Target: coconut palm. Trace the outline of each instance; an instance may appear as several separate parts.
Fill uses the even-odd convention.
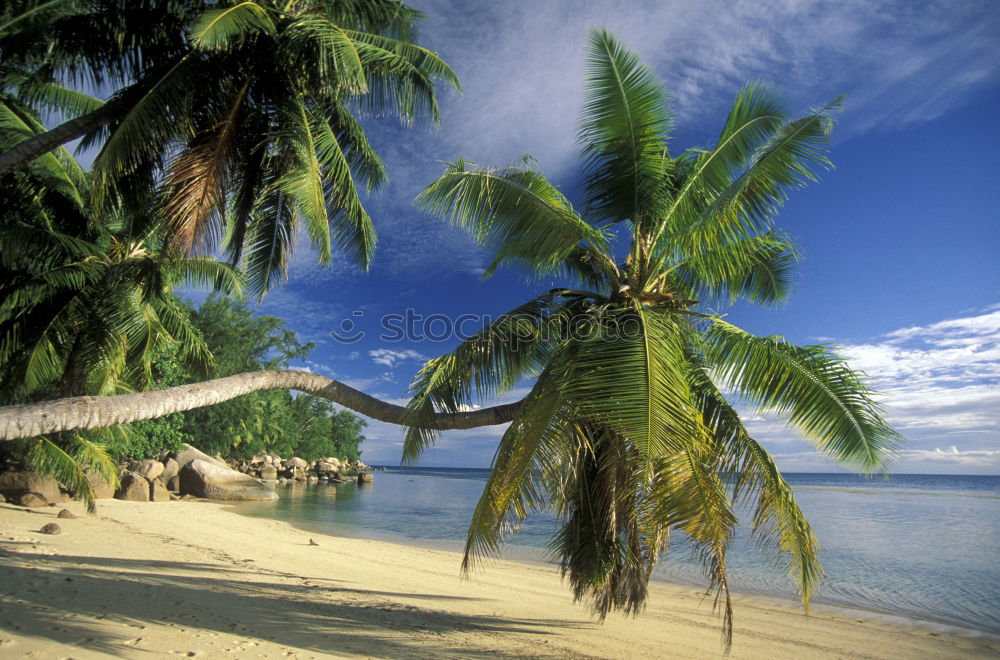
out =
[[[23,402],[54,395],[107,394],[132,391],[150,385],[154,360],[166,350],[175,352],[179,361],[196,373],[204,373],[212,358],[171,289],[176,284],[209,283],[236,294],[242,285],[233,268],[207,257],[188,257],[163,240],[162,224],[151,211],[136,218],[125,214],[123,204],[108,205],[109,214],[99,217],[90,213],[88,177],[64,149],[59,149],[0,179],[4,222],[0,232],[0,396],[7,402]],[[64,433],[47,437],[39,434],[22,443],[21,454],[34,469],[53,475],[93,505],[92,490],[84,469],[95,470],[108,481],[115,482],[115,468],[97,440],[111,440],[128,432],[122,429],[97,433]],[[0,124],[18,127],[26,134],[42,130],[37,117],[15,103],[0,104]],[[0,134],[0,147],[12,136]]]
[[[697,547],[723,613],[726,638],[731,636],[732,609],[725,558],[742,508],[749,508],[751,529],[763,548],[783,554],[806,605],[821,574],[817,540],[771,456],[746,430],[734,404],[750,404],[782,415],[830,457],[866,472],[882,467],[898,437],[882,420],[867,384],[826,346],[795,346],[777,337],[754,337],[711,309],[738,300],[768,305],[787,299],[795,254],[791,240],[773,226],[788,191],[816,178],[816,172],[829,164],[825,150],[837,101],[790,121],[770,86],[755,83],[739,91],[715,146],[671,153],[666,139],[672,124],[664,90],[645,66],[606,31],[590,35],[585,100],[580,122],[586,204],[582,214],[528,161],[518,166],[489,168],[458,160],[417,197],[420,207],[461,227],[494,254],[488,273],[501,266],[519,266],[535,278],[564,277],[568,286],[550,290],[495,320],[451,352],[427,362],[413,383],[403,461],[414,462],[435,437],[435,415],[465,411],[480,398],[502,395],[527,382],[531,387],[498,445],[488,480],[469,525],[463,568],[468,571],[483,556],[496,554],[504,538],[531,512],[552,507],[560,522],[550,545],[578,599],[588,599],[600,618],[615,609],[635,614],[643,607],[652,568],[666,550],[672,529],[687,535]],[[614,252],[615,238],[629,241],[622,259]]]
[[[79,109],[98,118],[86,124],[86,143],[103,144],[94,164],[98,206],[112,189],[127,201],[143,195],[158,180],[167,223],[182,248],[212,251],[223,238],[232,263],[245,266],[251,288],[260,296],[284,278],[287,258],[302,223],[323,263],[328,263],[335,248],[366,268],[376,245],[374,230],[357,188],[375,189],[386,177],[383,164],[370,145],[356,116],[360,114],[393,114],[407,121],[439,119],[434,87],[438,79],[457,87],[455,74],[435,53],[414,44],[414,25],[421,15],[396,0],[280,2],[264,0],[220,3],[169,3],[172,18],[184,14],[186,35],[180,46],[160,30],[150,37],[148,61],[142,42],[82,69],[88,75],[111,66],[136,78],[103,106]],[[35,7],[0,26],[0,48],[18,41],[22,31],[33,34],[48,15]],[[81,16],[127,14],[133,8],[110,2],[54,3],[76,8]],[[39,88],[37,69],[27,66],[31,73],[7,79],[20,97],[33,98]],[[44,65],[75,72],[68,56]],[[133,11],[140,22],[156,5]],[[20,60],[33,64],[30,48]],[[45,133],[32,137],[39,144]],[[66,136],[80,137],[82,129]]]

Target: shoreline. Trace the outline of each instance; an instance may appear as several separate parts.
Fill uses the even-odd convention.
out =
[[[64,505],[80,518],[58,521],[64,533],[50,537],[36,531],[55,519],[60,507],[29,513],[19,507],[0,505],[0,571],[5,589],[0,599],[0,652],[5,657],[135,657],[170,653],[193,657],[657,657],[669,652],[677,657],[723,657],[719,623],[701,589],[658,582],[651,585],[648,610],[636,618],[613,615],[603,624],[593,622],[586,607],[574,604],[555,567],[503,559],[488,563],[469,580],[460,580],[458,553],[390,542],[325,535],[278,520],[247,516],[228,509],[230,504],[203,502],[136,503],[101,499],[96,516],[87,516],[79,502]],[[737,595],[733,658],[921,657],[926,658],[986,657],[1000,653],[1000,641],[992,635],[916,620],[886,621],[880,613],[858,613],[818,604],[807,617],[799,607],[765,598]]]
[[[240,503],[227,503],[226,510],[238,515],[264,520],[281,520],[289,525],[306,533],[347,539],[368,540],[402,546],[456,554],[456,567],[460,562],[463,545],[461,541],[452,541],[410,538],[401,534],[382,531],[375,531],[360,525],[339,523],[338,533],[329,532],[330,524],[265,516],[240,511],[246,507]],[[810,610],[821,610],[850,617],[865,617],[906,627],[911,626],[935,632],[985,638],[1000,641],[1000,633],[993,632],[951,621],[930,618],[912,614],[895,612],[846,602],[826,601],[821,595],[810,603]],[[558,563],[539,556],[545,549],[535,546],[510,542],[503,546],[501,560],[517,564],[521,563],[558,572]],[[744,589],[734,591],[734,596],[781,605],[803,612],[801,601],[790,595],[761,592]],[[650,584],[680,589],[704,590],[704,584],[694,581],[664,579],[653,574]]]

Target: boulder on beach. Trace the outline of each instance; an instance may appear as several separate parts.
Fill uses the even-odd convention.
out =
[[[171,501],[170,492],[160,479],[156,479],[150,482],[150,501],[157,502]]]
[[[127,501],[147,502],[150,498],[150,485],[149,481],[139,474],[131,471],[126,471],[120,478],[120,486],[115,496],[116,499]]]
[[[45,534],[56,535],[61,534],[62,531],[59,525],[55,523],[48,523],[40,528],[40,532]]]
[[[203,498],[221,500],[268,500],[277,499],[277,495],[263,485],[256,479],[213,461],[208,461],[199,458],[195,458],[182,467],[180,474],[180,489],[183,494],[188,494]]]
[[[30,492],[21,495],[18,501],[21,506],[30,508],[45,507],[50,503],[41,494]]]
[[[308,467],[308,463],[304,459],[297,457],[292,457],[282,462],[285,467],[303,469]]]
[[[114,484],[106,480],[95,472],[91,471],[87,471],[86,476],[89,483],[93,491],[95,499],[109,499],[114,497],[116,490]]]
[[[173,458],[177,463],[180,469],[182,469],[194,460],[198,459],[220,465],[225,465],[188,444],[184,444],[182,450],[175,454]]]
[[[163,471],[159,476],[165,485],[171,479],[179,474],[180,466],[175,459],[168,457],[161,461],[164,467]]]
[[[58,513],[57,518],[64,519],[74,519],[78,517],[67,509],[63,509]]]
[[[56,479],[26,470],[14,470],[0,473],[0,493],[14,500],[27,493],[35,493],[42,497],[48,502],[58,502],[61,498],[59,485]]]
[[[272,465],[268,464],[261,467],[260,472],[260,477],[263,479],[272,480],[277,479],[278,474],[276,468]]]
[[[168,490],[175,493],[179,493],[180,488],[180,484],[179,475],[175,475],[166,482],[166,486]]]
[[[151,481],[160,476],[164,471],[164,464],[157,460],[149,459],[148,460],[136,461],[129,465],[129,470],[138,474]]]

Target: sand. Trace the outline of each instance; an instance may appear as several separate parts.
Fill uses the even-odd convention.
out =
[[[318,535],[279,521],[244,517],[215,502],[136,503],[102,499],[96,516],[87,516],[79,502],[65,505],[80,518],[56,520],[57,508],[27,510],[7,504],[0,506],[0,658],[67,658],[116,657],[141,658],[172,654],[184,657],[290,658],[337,657],[416,658],[588,657],[609,658],[722,658],[719,623],[702,592],[689,587],[654,585],[646,612],[637,618],[613,616],[600,625],[571,596],[552,567],[501,561],[483,568],[472,580],[460,580],[458,554],[376,541]],[[1000,655],[1000,639],[903,624],[861,614],[816,608],[809,617],[792,605],[737,597],[733,658],[968,658]],[[64,533],[47,536],[37,531],[48,522],[58,522]]]

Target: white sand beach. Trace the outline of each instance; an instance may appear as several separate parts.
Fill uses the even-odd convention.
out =
[[[592,620],[586,608],[576,604],[552,567],[501,561],[480,570],[472,580],[460,580],[458,554],[376,541],[316,535],[281,521],[243,517],[214,502],[136,503],[102,499],[96,516],[88,516],[79,502],[65,505],[79,518],[55,519],[59,508],[27,510],[7,504],[0,505],[0,658],[186,657],[291,658],[346,657],[403,658],[569,657],[574,658],[722,658],[720,626],[701,590],[655,584],[645,613],[636,618],[611,615],[603,625]],[[789,605],[738,596],[732,658],[953,658],[998,657],[1000,640],[891,622],[872,616],[815,608],[809,616]],[[50,536],[36,531],[48,522],[57,522],[64,533]]]

